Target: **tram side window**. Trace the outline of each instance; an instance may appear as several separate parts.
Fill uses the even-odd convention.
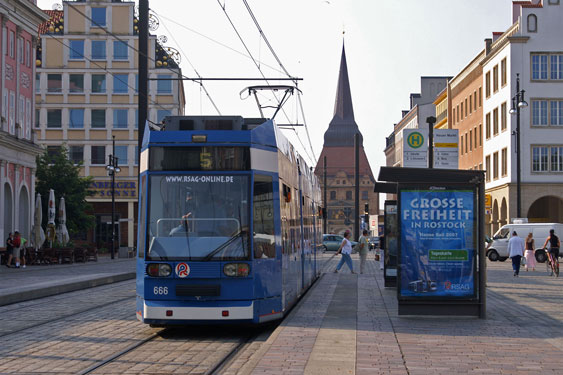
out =
[[[253,208],[254,258],[266,258],[275,259],[276,253],[275,254],[274,218],[273,189],[272,176],[255,175],[254,182]]]
[[[139,239],[138,244],[138,258],[144,258],[145,254],[146,232],[145,233],[146,214],[147,216],[146,207],[146,192],[147,188],[146,179],[147,179],[146,174],[141,177],[141,180],[139,197],[141,201],[140,214],[139,216],[140,218],[138,226],[139,233],[138,236]]]

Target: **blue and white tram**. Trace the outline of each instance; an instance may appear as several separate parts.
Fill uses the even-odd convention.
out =
[[[320,274],[317,257],[322,246],[320,185],[315,175],[271,120],[250,119],[234,116],[172,116],[165,119],[165,128],[161,131],[145,131],[140,161],[140,195],[137,251],[136,314],[140,321],[155,325],[214,323],[260,323],[281,318]]]

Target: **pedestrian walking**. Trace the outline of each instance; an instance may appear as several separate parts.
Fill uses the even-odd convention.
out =
[[[20,268],[20,255],[21,237],[19,232],[15,231],[14,233],[14,237],[12,241],[13,249],[13,258],[15,258],[15,268]]]
[[[21,265],[25,270],[26,266],[26,258],[27,252],[26,245],[27,239],[26,239],[23,237],[21,237],[20,254]]]
[[[359,240],[359,242],[357,246],[359,247],[360,263],[360,274],[363,274],[365,270],[366,259],[367,259],[369,248],[368,230],[363,230],[362,235]]]
[[[8,238],[6,240],[6,247],[8,258],[6,263],[6,267],[11,268],[10,264],[13,257],[13,235],[10,231]]]
[[[530,267],[534,272],[535,270],[535,265],[536,267],[535,258],[535,246],[534,242],[533,235],[532,233],[529,233],[526,239],[525,244],[525,260],[526,258],[525,266],[526,272]]]
[[[518,277],[519,273],[521,258],[524,254],[525,245],[523,239],[518,236],[516,231],[513,231],[512,236],[509,240],[508,244],[508,248],[509,256],[511,259],[514,272],[514,277]]]
[[[382,234],[379,239],[379,258],[380,270],[382,270],[384,269],[384,265],[385,245],[385,238]]]
[[[351,256],[352,250],[352,245],[349,239],[350,235],[350,231],[347,230],[344,234],[344,238],[336,254],[342,254],[342,257],[336,268],[334,272],[337,274],[345,262],[350,269],[352,274],[355,274],[353,267]]]

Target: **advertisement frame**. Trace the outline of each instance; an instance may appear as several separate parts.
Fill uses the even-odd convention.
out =
[[[480,300],[480,286],[478,268],[478,264],[480,253],[480,244],[478,240],[480,235],[479,203],[480,191],[479,187],[474,184],[460,183],[447,183],[443,184],[423,183],[399,183],[397,192],[398,196],[397,203],[398,224],[399,230],[397,256],[397,297],[400,303],[407,303],[411,302],[416,303],[424,302],[435,303],[474,303]],[[406,190],[412,191],[413,190],[435,190],[443,191],[471,191],[473,203],[473,216],[472,220],[473,224],[472,233],[474,249],[474,254],[471,265],[473,285],[473,293],[469,296],[432,296],[431,294],[419,296],[402,295],[402,270],[403,266],[402,261],[402,247],[403,235],[402,231],[403,217],[403,211],[402,192]]]

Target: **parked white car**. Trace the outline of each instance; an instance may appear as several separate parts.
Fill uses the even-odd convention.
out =
[[[525,240],[529,233],[532,233],[535,241],[535,257],[538,262],[543,263],[546,261],[547,257],[545,251],[543,251],[543,245],[546,239],[549,235],[549,230],[554,229],[556,235],[563,236],[563,224],[555,223],[525,223],[521,224],[507,224],[503,226],[494,234],[492,243],[491,243],[486,251],[487,258],[492,261],[505,261],[508,257],[508,251],[507,249],[508,241],[512,235],[513,231],[516,231],[518,236]]]

